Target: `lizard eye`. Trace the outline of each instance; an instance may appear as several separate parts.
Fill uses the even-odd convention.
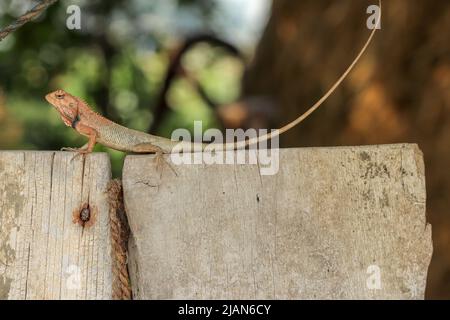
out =
[[[57,99],[64,99],[64,96],[66,96],[62,93],[56,93],[56,95],[55,95]]]

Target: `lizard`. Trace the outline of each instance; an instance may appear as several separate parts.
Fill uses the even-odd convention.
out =
[[[164,154],[170,154],[175,146],[180,146],[180,142],[192,150],[204,150],[207,145],[202,143],[185,142],[173,141],[169,139],[131,129],[120,125],[104,117],[97,113],[83,100],[63,90],[57,90],[46,95],[45,98],[59,113],[61,118],[65,125],[74,129],[80,134],[86,136],[89,140],[87,144],[79,149],[71,148],[63,148],[62,150],[74,151],[84,155],[92,152],[96,142],[105,146],[119,151],[137,153],[156,154],[158,158]],[[233,143],[226,143],[215,149],[215,151],[235,150],[242,149],[255,144],[269,140],[293,128],[302,122],[321,106],[334,92],[345,79],[355,66],[368,48],[372,40],[381,21],[381,0],[379,0],[380,12],[376,26],[373,29],[364,45],[354,60],[341,76],[327,92],[313,105],[305,112],[293,121],[278,129],[264,135],[246,140]]]

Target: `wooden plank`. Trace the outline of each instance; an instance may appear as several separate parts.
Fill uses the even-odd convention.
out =
[[[85,160],[79,157],[72,160],[74,154],[61,152],[34,152],[13,151],[0,153],[0,299],[111,299],[111,284],[112,280],[110,244],[106,188],[111,176],[110,163],[107,155],[99,153],[87,156]],[[84,203],[89,203],[91,214],[90,226],[73,223],[74,214],[79,214],[80,208]]]
[[[123,176],[125,204],[133,237],[130,247],[130,264],[134,297],[140,299],[424,299],[427,271],[432,252],[431,228],[425,221],[425,180],[422,154],[416,145],[387,145],[385,146],[297,149],[280,150],[280,172],[272,176],[261,176],[257,165],[191,165],[175,166],[178,176],[165,168],[161,180],[151,156],[127,156]]]

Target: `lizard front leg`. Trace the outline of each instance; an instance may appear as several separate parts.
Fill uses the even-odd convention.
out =
[[[76,131],[85,136],[89,139],[88,143],[83,146],[80,148],[64,148],[61,150],[66,151],[74,151],[79,153],[80,154],[87,154],[92,153],[95,146],[98,135],[97,131],[94,129],[84,125],[80,124],[78,124],[76,128]]]

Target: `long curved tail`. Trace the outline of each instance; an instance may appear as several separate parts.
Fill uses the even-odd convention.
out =
[[[280,135],[293,128],[302,122],[307,118],[323,104],[334,92],[341,84],[348,75],[353,69],[367,49],[371,42],[381,21],[381,0],[379,0],[380,14],[377,22],[368,39],[363,47],[357,56],[352,63],[342,75],[329,90],[326,94],[304,113],[298,117],[298,118],[279,129],[265,135],[247,140],[234,143],[229,143],[223,144],[221,149],[224,151],[227,150],[232,150],[243,149],[249,146],[262,142],[266,141]]]

